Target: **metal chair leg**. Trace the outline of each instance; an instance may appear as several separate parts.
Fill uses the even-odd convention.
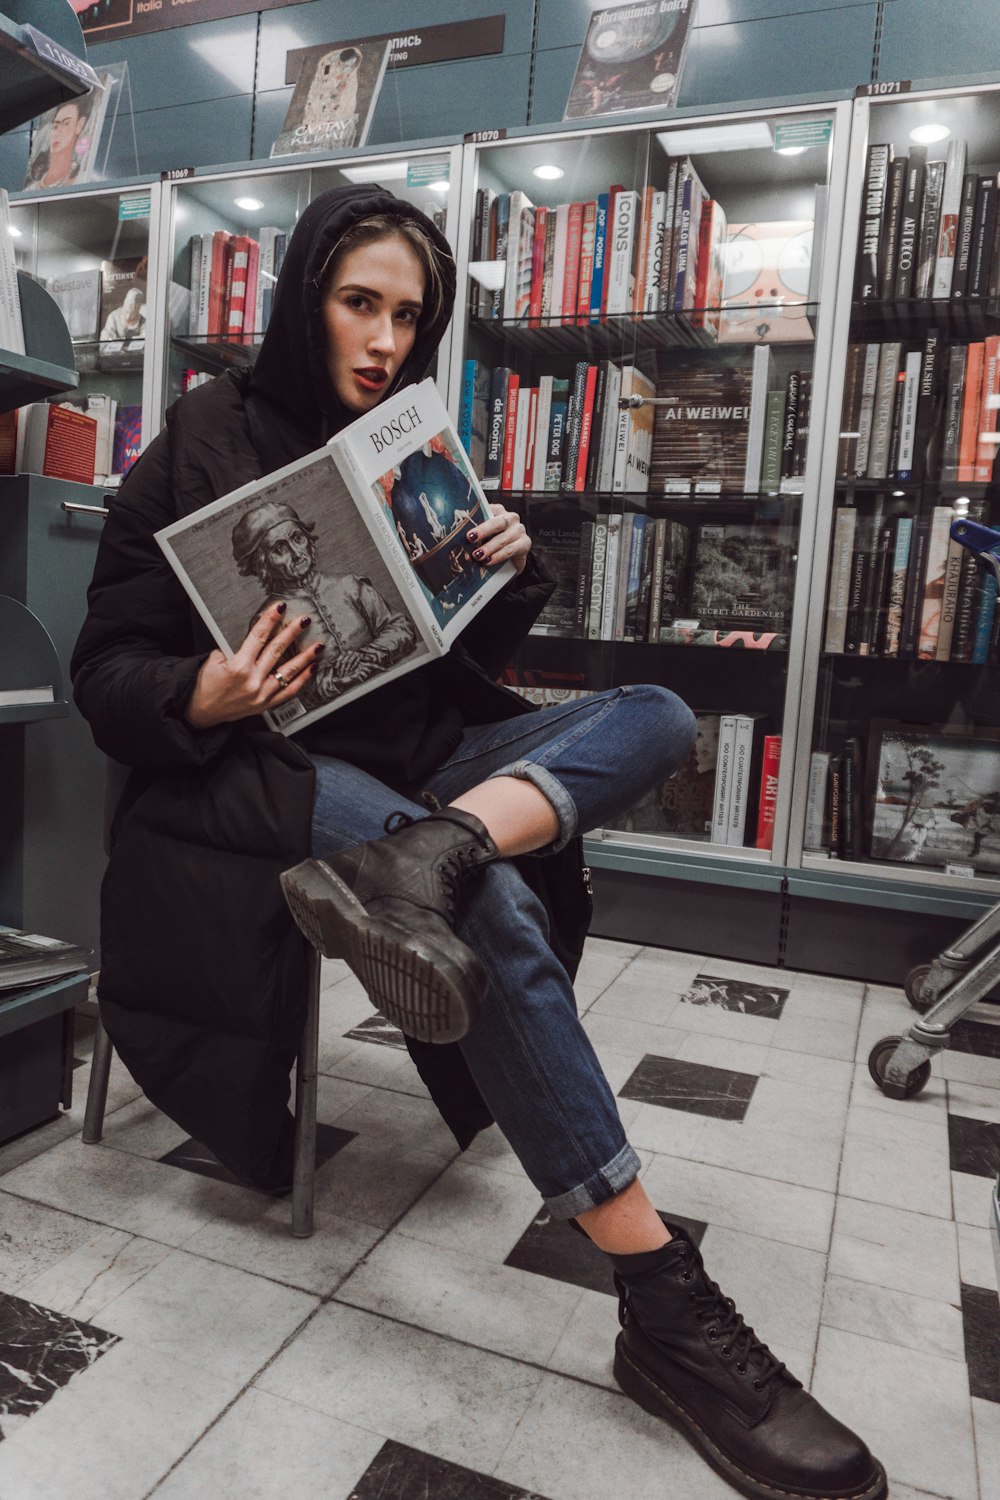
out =
[[[298,1238],[310,1237],[314,1228],[314,1198],[316,1163],[316,1135],[319,1008],[321,961],[319,953],[310,947],[308,957],[307,1001],[303,1033],[296,1066],[296,1099],[294,1149],[292,1235]]]
[[[113,1047],[101,1021],[98,1017],[95,1036],[82,1136],[83,1143],[96,1144],[102,1139],[104,1117],[106,1106]]]

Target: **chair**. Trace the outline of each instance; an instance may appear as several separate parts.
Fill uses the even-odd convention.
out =
[[[321,975],[321,956],[309,945],[306,1009],[302,1035],[296,1063],[295,1112],[291,1234],[304,1239],[313,1233],[316,1160],[316,1117],[318,1062],[319,1005]],[[87,1144],[97,1144],[102,1138],[113,1045],[98,1017],[85,1112],[82,1140]],[[109,849],[112,815],[128,774],[128,769],[109,761],[106,774],[104,833],[105,850]]]

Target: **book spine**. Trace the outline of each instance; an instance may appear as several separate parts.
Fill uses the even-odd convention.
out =
[[[9,196],[6,189],[0,188],[0,349],[22,355],[26,353],[14,245],[10,230]]]
[[[668,522],[661,516],[655,521],[650,594],[650,608],[647,640],[652,643],[658,643],[662,614],[666,534]]]
[[[569,207],[567,224],[561,310],[561,323],[572,325],[576,321],[579,291],[583,217],[583,202],[573,202]]]
[[[532,452],[534,432],[534,423],[537,416],[537,387],[521,388],[518,411],[518,423],[515,438],[515,456],[512,489],[520,493],[529,488],[529,474],[532,461]]]
[[[834,527],[825,632],[824,652],[841,655],[845,650],[847,612],[851,581],[857,511],[852,505],[838,508]]]
[[[590,603],[595,521],[587,519],[580,524],[580,558],[575,619],[575,635],[579,638],[586,638]]]
[[[616,196],[611,234],[611,246],[608,269],[608,288],[606,310],[608,316],[624,314],[631,311],[634,288],[634,271],[633,266],[638,194],[634,191],[620,191]]]
[[[553,379],[544,485],[545,491],[559,491],[562,481],[568,411],[568,381],[561,379]]]
[[[754,719],[745,715],[738,715],[736,719],[731,774],[731,791],[725,843],[735,846],[742,846],[745,838],[747,813],[750,797],[750,776],[754,731]]]
[[[551,408],[554,382],[552,376],[541,376],[539,382],[534,444],[534,459],[531,477],[531,489],[535,491],[543,491],[545,487],[548,462],[548,448],[551,418]]]
[[[908,482],[913,476],[917,409],[920,390],[920,380],[922,357],[920,351],[909,351],[905,357],[905,366],[901,424],[896,463],[897,479]]]
[[[660,309],[660,289],[662,273],[665,237],[666,192],[657,189],[653,195],[648,224],[645,260],[645,273],[641,311],[648,315],[658,313]]]
[[[607,518],[607,527],[604,584],[600,615],[599,640],[613,640],[615,612],[618,592],[618,575],[621,553],[621,535],[623,520],[621,515],[609,514]]]
[[[921,300],[930,298],[933,289],[945,172],[945,163],[940,160],[926,163],[918,237],[918,247],[913,296]]]
[[[944,428],[940,470],[942,479],[948,481],[957,479],[962,420],[967,352],[966,346],[956,344],[950,347],[945,402]]]
[[[597,204],[595,200],[589,200],[583,204],[581,235],[580,261],[576,315],[577,323],[584,324],[589,320],[595,249]]]
[[[988,439],[996,433],[1000,403],[1000,336],[990,335],[985,340],[980,405],[975,437],[975,449],[973,463],[973,481],[988,484],[992,476],[997,446]]]
[[[880,273],[879,252],[888,175],[892,152],[890,144],[872,143],[868,147],[854,291],[855,300],[875,300],[879,295]]]
[[[825,848],[824,829],[827,798],[827,785],[830,767],[830,756],[828,751],[814,751],[810,758],[810,769],[807,789],[806,812],[803,841],[804,848],[813,852],[822,852]]]
[[[504,439],[500,486],[501,491],[511,491],[513,486],[520,387],[520,376],[515,372],[510,372],[507,388],[507,399],[504,429]]]
[[[971,483],[975,477],[979,443],[982,390],[985,356],[985,343],[976,341],[967,345],[956,477],[960,483]]]
[[[580,412],[580,431],[573,488],[578,492],[582,492],[586,487],[586,477],[590,446],[592,438],[595,395],[598,369],[596,365],[588,364],[586,370]]]
[[[635,518],[641,529],[642,537],[639,566],[638,601],[634,623],[634,634],[628,638],[643,642],[649,640],[649,627],[652,608],[652,590],[656,537],[656,523],[652,517],[641,515]],[[627,616],[626,630],[630,624]]]
[[[753,348],[750,410],[748,424],[746,459],[744,477],[744,490],[749,493],[757,492],[761,486],[761,480],[769,389],[773,376],[773,356],[769,346],[763,345]]]
[[[951,505],[938,505],[933,508],[927,547],[927,557],[923,592],[919,612],[919,631],[916,657],[927,660],[935,659],[938,635],[940,627],[950,527],[954,514]]]
[[[797,371],[791,371],[787,378],[785,394],[784,425],[782,440],[782,453],[781,474],[782,480],[792,477],[794,471],[795,439],[798,421],[798,410],[801,379],[801,374]]]
[[[673,288],[674,284],[673,271],[675,244],[675,225],[677,205],[677,185],[679,180],[680,164],[675,158],[668,168],[664,216],[664,240],[661,267],[659,302],[659,311],[668,312],[673,310]]]
[[[924,157],[922,152],[912,150],[908,160],[901,213],[896,270],[893,295],[896,300],[907,300],[913,291],[917,259],[919,235],[919,220],[924,178]]]
[[[569,396],[567,411],[567,426],[562,479],[561,486],[564,491],[574,491],[581,430],[582,411],[588,366],[585,361],[578,361],[574,368],[573,384]]]
[[[628,587],[631,563],[631,551],[635,517],[633,513],[626,513],[621,518],[621,524],[618,537],[618,553],[615,574],[615,587],[613,603],[611,611],[610,634],[609,638],[618,641],[624,640],[625,621],[628,599]]]
[[[874,403],[871,440],[866,474],[869,479],[881,480],[887,478],[893,405],[902,346],[896,340],[882,344]]]
[[[543,327],[553,321],[553,302],[555,287],[555,275],[554,271],[556,240],[558,231],[557,210],[548,210],[545,233],[541,308],[540,316]]]
[[[549,210],[544,206],[536,207],[532,249],[531,287],[528,312],[529,326],[539,327],[542,315],[546,241]]]
[[[982,574],[970,660],[973,665],[984,665],[988,663],[996,613],[997,597],[997,585],[995,576],[991,570]]]
[[[624,615],[622,625],[622,640],[637,641],[640,598],[642,583],[642,567],[647,519],[643,514],[635,514],[630,517],[629,552]]]
[[[874,342],[866,343],[861,383],[861,398],[859,408],[857,429],[858,435],[854,452],[854,477],[861,478],[866,476],[869,459],[881,349],[881,344]]]
[[[879,275],[877,296],[882,300],[890,300],[894,293],[906,176],[909,163],[906,155],[891,160],[887,179],[882,233],[878,256]]]
[[[597,476],[600,466],[600,460],[608,394],[608,380],[611,364],[610,360],[601,360],[596,367],[596,381],[593,404],[593,412],[589,437],[584,488],[589,490],[597,488]]]
[[[732,773],[736,733],[736,715],[723,715],[720,720],[711,837],[711,842],[725,844],[727,840],[728,821],[732,795]]]
[[[859,654],[873,656],[881,654],[884,642],[890,578],[891,550],[894,524],[891,518],[885,518],[876,533],[875,551],[871,576],[871,583],[866,600],[862,630],[863,638]]]
[[[941,603],[940,622],[935,651],[935,661],[950,661],[957,613],[958,597],[963,559],[967,550],[960,543],[949,537],[944,572],[944,585]]]
[[[898,653],[899,659],[912,659],[916,658],[922,612],[923,592],[931,517],[925,514],[916,518],[913,529],[909,554],[903,611],[903,618]]]
[[[473,406],[475,391],[477,361],[473,359],[465,359],[463,367],[463,373],[457,429],[457,434],[464,448],[468,451],[471,446]]]
[[[609,516],[605,513],[600,513],[596,516],[594,524],[590,592],[586,634],[589,639],[600,639],[601,623],[603,610],[607,563],[608,532]]]
[[[974,634],[981,568],[974,553],[967,549],[963,549],[950,660],[958,662],[970,662]],[[985,513],[985,500],[978,496],[970,500],[967,516],[970,521],[982,523]]]
[[[785,404],[786,399],[784,390],[768,391],[767,398],[764,440],[760,485],[762,491],[773,493],[779,491],[781,478],[781,463],[783,448]]]
[[[887,657],[898,657],[903,620],[909,555],[914,521],[908,516],[898,516],[895,523],[885,627],[882,645],[882,654]]]
[[[596,205],[593,270],[590,293],[589,318],[592,323],[600,321],[602,313],[603,294],[605,281],[608,238],[608,213],[609,193],[598,194]]]
[[[189,242],[190,258],[190,279],[191,297],[189,305],[188,326],[189,335],[198,336],[198,296],[200,284],[203,248],[201,235],[192,235]]]
[[[958,228],[965,172],[966,141],[953,138],[948,146],[940,216],[932,293],[933,298],[950,298],[956,256]]]
[[[967,296],[978,183],[978,176],[974,173],[965,173],[963,181],[956,240],[956,249],[950,295],[953,300],[962,300]]]
[[[763,757],[757,815],[755,847],[764,850],[772,850],[773,844],[781,755],[781,735],[766,735],[763,744]]]
[[[491,376],[486,456],[483,480],[483,489],[496,489],[500,487],[503,462],[507,401],[507,392],[511,371],[506,366],[494,369]]]
[[[510,230],[511,195],[507,193],[498,193],[492,206],[491,231],[492,258],[506,267],[508,258],[508,241]],[[488,315],[491,320],[500,320],[503,315],[506,275],[504,281],[499,288],[492,291]]]
[[[857,445],[857,424],[860,416],[861,384],[865,347],[862,343],[849,343],[845,368],[844,394],[842,404],[842,432],[838,442],[837,464],[836,473],[838,479],[847,479],[853,472],[853,463]]]
[[[605,396],[598,461],[594,482],[595,488],[600,492],[606,493],[612,491],[613,485],[617,439],[621,414],[618,405],[622,383],[622,370],[615,362],[608,361]]]
[[[989,282],[990,262],[996,226],[998,182],[994,175],[979,178],[977,193],[976,216],[969,270],[968,298],[980,298],[986,296]]]
[[[913,460],[910,478],[915,483],[931,476],[931,470],[937,471],[937,462],[929,464],[928,458],[932,437],[936,440],[938,423],[936,407],[940,383],[940,365],[939,361],[940,335],[937,330],[930,330],[925,338],[922,352],[913,445]]]
[[[872,561],[873,517],[869,515],[860,515],[856,523],[847,598],[844,650],[846,654],[860,654],[862,635],[862,622],[867,581]]]
[[[831,855],[836,858],[841,856],[841,802],[843,778],[843,757],[841,752],[832,752],[830,756],[827,784],[827,803],[825,813],[825,830]]]

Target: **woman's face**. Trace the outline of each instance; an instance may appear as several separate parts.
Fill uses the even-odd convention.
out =
[[[334,391],[348,409],[360,414],[372,409],[387,392],[394,376],[412,350],[426,286],[423,269],[417,254],[403,238],[394,235],[358,246],[342,258],[323,301],[323,313],[327,339],[327,368]]]

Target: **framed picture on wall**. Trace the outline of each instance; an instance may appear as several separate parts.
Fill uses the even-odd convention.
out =
[[[365,143],[392,46],[391,38],[381,37],[323,44],[302,51],[297,81],[282,128],[271,149],[271,157],[322,150],[327,151],[357,147]]]
[[[697,0],[654,0],[650,5],[622,4],[595,11],[590,19],[563,119],[583,118],[651,108],[668,109],[675,105],[687,43]]]
[[[869,743],[871,753],[870,852],[873,859],[932,866],[963,865],[985,874],[1000,873],[1000,728],[951,733],[939,728],[873,721]]]

